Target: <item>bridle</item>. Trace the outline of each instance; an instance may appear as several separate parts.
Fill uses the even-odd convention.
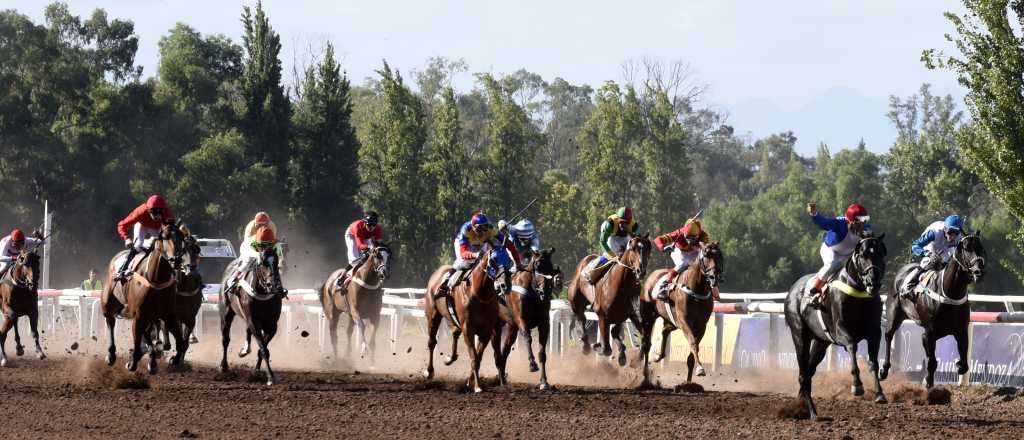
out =
[[[391,261],[390,262],[391,250],[386,246],[375,246],[371,252],[380,262],[374,269],[378,276],[383,280],[389,277]]]
[[[721,259],[721,250],[716,247],[713,252],[709,252],[707,248],[701,249],[698,259],[698,269],[701,275],[706,278],[712,287],[717,287],[725,279],[721,275],[721,265],[718,259]],[[705,262],[709,259],[715,263],[714,266],[709,268]],[[717,258],[709,254],[717,254]]]
[[[852,265],[856,270],[851,273],[851,271],[847,271],[848,276],[856,276],[858,283],[867,287],[868,285],[867,280],[871,280],[871,287],[874,287],[875,278],[880,278],[879,273],[884,274],[884,258],[882,264],[876,263],[873,259],[865,258],[864,253],[868,247],[864,244],[870,241],[878,241],[884,245],[882,241],[882,237],[877,237],[870,236],[861,239],[856,248],[851,260]],[[865,269],[862,263],[866,259],[869,263]],[[882,257],[884,257],[884,249]]]
[[[956,249],[951,258],[956,264],[960,270],[971,275],[975,282],[981,277],[984,271],[984,267],[986,262],[984,257],[975,251],[967,251],[965,244],[968,240],[978,240],[980,243],[980,237],[975,234],[964,236],[957,245]],[[964,264],[962,254],[970,252],[973,257]]]
[[[35,280],[36,270],[28,263],[34,254],[26,249],[23,249],[16,260],[7,272],[6,277],[10,279],[14,286],[27,289],[31,289],[35,287]],[[28,274],[24,274],[26,267]]]
[[[634,275],[637,284],[641,284],[646,273],[647,259],[649,255],[649,251],[647,247],[650,243],[645,239],[637,236],[633,236],[628,244],[622,258],[617,259],[616,263],[632,271]],[[628,264],[623,261],[626,254],[632,251],[636,252],[640,261],[634,265]]]

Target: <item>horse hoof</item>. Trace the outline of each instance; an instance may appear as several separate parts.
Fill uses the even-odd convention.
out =
[[[190,344],[198,344],[199,342],[198,338],[194,335],[190,337]]]
[[[171,349],[171,345],[168,341],[168,343],[163,343],[162,347],[163,351],[168,351]]]
[[[484,390],[480,387],[478,386],[474,388],[474,393],[482,393],[483,391]]]
[[[128,372],[132,372],[136,371],[137,367],[137,365],[133,365],[133,363],[131,362],[127,362],[125,365],[126,370],[130,371]]]
[[[531,362],[529,366],[529,371],[531,372],[535,372],[539,371],[539,368],[537,364],[532,362]]]
[[[238,354],[239,357],[242,358],[246,356],[251,353],[251,349],[245,348],[244,348],[240,350]]]
[[[448,366],[455,362],[458,358],[458,356],[452,356],[450,357],[446,357],[444,361],[444,363],[447,367]]]
[[[888,374],[888,367],[884,367],[879,373],[879,381],[883,381],[887,378]]]
[[[108,366],[112,367],[116,361],[116,356],[112,354],[108,354],[106,361]]]
[[[25,352],[23,346],[17,346],[16,349],[16,355],[20,357],[21,356],[23,356]]]
[[[699,367],[698,366],[696,375],[699,377],[704,377],[706,376],[706,372],[704,368],[703,367]]]
[[[150,375],[154,375],[158,373],[158,369],[155,365],[151,365],[148,369],[148,371]]]
[[[865,391],[863,387],[863,386],[854,385],[851,387],[851,391],[854,396],[860,396],[864,395]]]
[[[550,385],[548,383],[544,382],[542,383],[540,383],[538,388],[543,391],[548,390],[550,389]]]
[[[591,347],[588,344],[584,343],[582,345],[582,351],[583,355],[589,355],[591,351]]]
[[[226,362],[222,362],[220,366],[220,368],[221,372],[226,373],[229,371],[229,367],[227,363]]]
[[[887,398],[882,394],[877,394],[874,400],[874,403],[879,404],[887,404],[888,402]]]
[[[429,379],[428,380],[433,378],[433,370],[431,369],[424,369],[422,372],[423,375],[425,379]]]
[[[618,363],[620,367],[625,367],[627,363],[627,359],[625,354],[623,353],[618,356]]]
[[[47,357],[44,353],[40,352],[37,354],[37,358],[40,360],[43,360],[47,358]]]
[[[0,360],[0,368],[6,368],[8,364],[8,360],[5,358],[1,359]]]
[[[267,386],[271,386],[275,385],[276,382],[274,378],[272,376],[270,379],[269,377],[266,383]]]

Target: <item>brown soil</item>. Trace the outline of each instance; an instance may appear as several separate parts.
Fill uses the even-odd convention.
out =
[[[482,394],[467,393],[458,380],[422,381],[414,372],[386,375],[353,371],[323,372],[283,370],[278,373],[279,386],[267,387],[240,362],[226,375],[202,364],[169,372],[163,361],[158,376],[128,374],[120,365],[112,369],[90,354],[73,354],[40,361],[24,357],[0,372],[0,409],[4,438],[357,438],[780,438],[891,438],[1014,438],[1024,427],[1024,402],[1006,398],[1007,391],[993,388],[952,388],[951,404],[927,406],[928,394],[912,385],[885,383],[892,400],[901,402],[881,406],[861,398],[818,396],[819,413],[832,420],[823,422],[800,420],[800,406],[794,407],[791,393],[716,391],[711,382],[732,382],[726,375],[701,379],[710,388],[702,392],[691,386],[639,392],[631,387],[611,388],[558,384],[553,392],[536,390],[533,376],[506,389],[492,387]],[[599,363],[584,360],[571,368],[592,378],[611,376]],[[819,388],[827,395],[833,376],[825,375]],[[834,380],[848,390],[848,376],[844,375]],[[793,377],[786,384],[795,387]]]

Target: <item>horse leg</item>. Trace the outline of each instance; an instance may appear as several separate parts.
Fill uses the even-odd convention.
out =
[[[476,346],[475,335],[472,328],[467,328],[462,335],[464,338],[471,357],[471,370],[469,378],[467,380],[467,386],[477,393],[482,392],[479,379],[479,370],[481,362],[481,357],[483,350],[489,341],[481,338],[480,343],[484,347],[478,350]]]
[[[267,342],[274,334],[270,332],[265,332],[261,329],[252,328],[250,323],[250,334],[255,337],[258,347],[259,347],[256,368],[257,372],[260,369],[261,363],[265,361],[268,377],[266,384],[269,386],[274,384],[276,381],[270,365],[270,355]]]
[[[164,351],[169,351],[171,348],[171,337],[169,329],[168,329],[172,324],[165,322],[160,328],[162,332],[162,347]]]
[[[879,340],[877,333],[868,338],[868,355],[869,371],[871,372],[875,385],[875,394],[874,403],[887,403],[887,400],[882,389],[880,381],[878,357],[879,345]]]
[[[442,319],[441,315],[436,312],[430,316],[428,324],[427,335],[428,339],[427,343],[428,353],[428,364],[422,375],[427,379],[432,379],[434,372],[433,352],[437,344],[437,335]]]
[[[620,367],[624,367],[627,363],[626,348],[623,338],[623,328],[625,327],[625,323],[615,325],[611,332],[616,342],[619,349],[617,360]],[[609,346],[607,355],[611,355],[610,347]]]
[[[667,354],[668,348],[669,336],[676,328],[671,324],[663,320],[662,336],[660,348],[659,353],[657,353],[656,358],[652,361],[656,363],[660,362],[664,359]]]
[[[228,305],[222,312],[222,321],[221,325],[222,335],[222,350],[223,348],[222,360],[220,366],[222,372],[227,372],[229,368],[227,360],[228,346],[229,348],[231,326],[235,313]]]
[[[151,348],[149,355],[150,361],[148,367],[148,371],[150,375],[157,374],[158,368],[158,360],[159,354],[156,348],[156,344],[154,343],[153,332],[148,331],[144,331],[142,336],[145,341]],[[153,329],[155,330],[160,331],[157,329]]]
[[[180,365],[183,361],[185,355],[190,345],[188,336],[191,331],[192,326],[187,323],[182,323],[174,319],[171,323],[167,323],[165,327],[165,338],[173,337],[175,344],[175,355],[169,361],[169,365]]]
[[[538,355],[540,362],[540,380],[539,389],[546,390],[550,388],[547,380],[546,371],[546,348],[549,338],[550,324],[547,319],[541,319],[540,324],[538,327],[538,340],[539,346],[538,351]]]
[[[879,375],[879,380],[885,380],[887,377],[892,364],[892,351],[893,339],[905,317],[897,299],[888,299],[886,306],[886,328],[884,332],[885,344],[885,360],[882,365]],[[869,340],[869,350],[871,345]]]
[[[969,369],[969,365],[967,361],[968,351],[968,330],[966,326],[955,331],[953,335],[957,345],[958,354],[959,358],[956,363],[958,370],[958,375],[963,375],[968,373]]]
[[[934,384],[934,374],[938,364],[935,354],[936,339],[931,336],[931,330],[926,330],[922,335],[922,340],[926,356],[926,364],[927,368],[926,375],[924,380],[926,388],[931,388]]]
[[[132,372],[136,371],[138,364],[143,354],[142,351],[142,343],[143,339],[146,334],[148,329],[144,328],[140,323],[141,317],[137,316],[132,323],[132,327],[133,349],[131,355],[131,359],[126,364],[126,369]]]
[[[13,322],[12,318],[8,315],[5,314],[3,322],[0,326],[0,367],[6,367],[8,363],[5,348],[5,344],[7,336],[12,326]]]
[[[261,356],[265,361],[268,378],[267,385],[273,385],[276,381],[275,376],[272,370],[270,361],[269,344],[271,342],[277,331],[277,321],[270,321],[265,324],[265,328],[260,332],[263,336],[261,346]],[[261,339],[257,339],[258,343]]]
[[[490,339],[494,358],[495,366],[497,371],[499,383],[502,387],[507,385],[505,377],[504,359],[502,357],[503,350],[502,349],[501,338],[503,326],[499,325]],[[510,334],[515,332],[510,329]]]
[[[356,323],[355,319],[353,315],[349,314],[349,323],[346,327],[346,357],[351,359],[352,355],[353,337],[355,329]]]
[[[19,357],[24,355],[24,347],[21,342],[20,336],[20,332],[18,324],[19,318],[17,315],[12,315],[13,328],[14,332],[14,338],[16,353]]]
[[[30,331],[34,340],[35,348],[38,359],[42,360],[46,359],[46,355],[45,355],[41,346],[38,329],[38,310],[34,310],[29,316]]]
[[[505,336],[505,340],[501,355],[501,383],[503,386],[507,386],[507,371],[506,373],[507,362],[518,336],[518,332],[513,328],[510,325]],[[496,332],[494,339],[500,338],[501,334],[500,332]]]
[[[806,372],[802,378],[807,383],[801,385],[802,390],[804,390],[804,398],[809,410],[809,417],[812,421],[817,419],[817,412],[811,396],[812,388],[812,380],[817,368],[826,356],[827,352],[828,344],[816,339],[810,339],[809,344],[807,357]]]
[[[851,373],[853,381],[851,392],[854,396],[862,396],[865,391],[860,377],[860,373],[857,356],[857,344],[856,342],[845,347],[850,356],[851,360]]]
[[[338,327],[340,324],[340,315],[336,315],[329,321],[329,335],[330,343],[333,355],[333,359],[337,362],[339,361],[338,352],[338,346],[337,335]]]
[[[459,339],[463,332],[462,328],[454,325],[450,325],[450,331],[452,339],[451,351],[450,355],[446,357],[444,361],[444,365],[448,366],[455,362],[458,358],[457,348]],[[471,342],[467,347],[471,352],[473,349],[473,345]]]
[[[244,357],[251,353],[251,341],[253,336],[251,326],[247,325],[246,330],[245,344],[242,346],[238,354],[240,358]]]
[[[369,323],[371,329],[369,333],[368,344],[368,354],[370,358],[371,366],[375,365],[376,347],[376,336],[378,329],[379,325],[379,315],[375,318],[368,319]]]
[[[115,331],[115,324],[116,320],[114,316],[105,316],[109,337],[109,341],[108,354],[106,360],[108,366],[112,366],[116,361]]]
[[[632,319],[635,326],[641,330],[641,345],[640,349],[643,357],[643,380],[640,387],[646,388],[652,386],[650,379],[650,355],[649,355],[652,343],[651,338],[653,327],[646,322],[641,323],[638,318],[634,317]]]
[[[591,345],[589,341],[586,326],[586,320],[585,316],[582,312],[577,314],[577,318],[574,322],[578,327],[580,335],[581,347],[583,355],[589,355],[591,351]]]
[[[353,315],[356,333],[356,337],[358,341],[360,349],[360,358],[365,358],[369,353],[369,348],[366,337],[366,324],[364,318]]]
[[[536,362],[532,347],[533,342],[532,333],[529,328],[523,327],[522,334],[526,347],[528,357],[529,367],[529,372],[537,372],[539,368]]]

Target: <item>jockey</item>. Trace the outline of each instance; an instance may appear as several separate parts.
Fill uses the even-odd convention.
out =
[[[276,237],[278,230],[276,224],[272,221],[267,213],[261,211],[256,214],[253,220],[250,221],[245,227],[243,231],[243,241],[240,245],[240,253],[244,252],[245,242],[257,233],[259,228],[263,226],[270,228]]]
[[[336,283],[337,287],[347,287],[353,273],[366,261],[369,251],[382,240],[383,230],[379,223],[379,214],[371,210],[366,212],[362,218],[351,223],[346,230],[344,237],[347,249],[348,264],[345,269],[344,276],[337,279]]]
[[[809,292],[816,303],[827,280],[837,274],[852,255],[861,238],[861,233],[872,228],[866,223],[870,219],[867,209],[856,203],[849,205],[844,216],[832,218],[821,215],[817,210],[816,203],[807,204],[807,211],[814,223],[826,232],[819,252],[824,264],[815,276],[813,286]]]
[[[32,237],[27,237],[20,229],[14,228],[8,236],[0,239],[0,278],[4,275],[12,262],[16,260],[21,252],[28,246],[36,247],[42,243],[42,236],[38,231],[34,232]]]
[[[915,256],[921,258],[919,265],[913,267],[906,276],[902,295],[907,297],[918,284],[921,275],[930,270],[937,270],[945,265],[948,261],[956,247],[962,239],[964,226],[962,218],[956,214],[947,216],[944,220],[934,222],[927,227],[920,237],[915,240],[912,245],[912,251]]]
[[[627,207],[620,207],[616,212],[603,221],[600,227],[599,240],[603,253],[589,263],[585,271],[588,273],[594,269],[602,266],[623,253],[631,237],[635,236],[638,229],[638,223],[634,220],[631,208]]]
[[[503,220],[499,221],[498,226],[499,233],[505,233],[521,256],[526,255],[530,251],[539,252],[541,248],[539,237],[532,222],[526,218],[514,224],[508,224]]]
[[[671,257],[675,265],[668,273],[662,284],[657,287],[657,299],[666,300],[669,286],[674,282],[678,274],[684,271],[698,258],[703,247],[710,241],[708,235],[703,229],[699,219],[689,219],[683,226],[676,230],[656,238],[653,242],[659,251],[665,251],[671,249]],[[712,291],[715,299],[719,299],[719,291],[717,286],[713,286]]]
[[[174,216],[163,197],[155,193],[143,204],[134,209],[131,213],[117,224],[117,232],[129,252],[123,264],[118,270],[118,274],[115,278],[116,281],[125,281],[127,277],[128,267],[133,257],[140,252],[148,252],[146,241],[150,238],[158,236],[162,223],[173,220]]]
[[[273,249],[277,259],[275,263],[279,268],[281,264],[281,259],[284,254],[281,243],[277,240],[276,233],[268,226],[260,226],[255,233],[250,236],[243,242],[240,253],[238,267],[224,292],[228,292],[234,289],[243,276],[257,264],[258,264],[263,252],[269,248]]]
[[[447,274],[436,292],[435,297],[449,294],[453,288],[459,284],[466,271],[472,268],[478,258],[492,248],[503,247],[511,254],[515,263],[514,267],[508,260],[506,253],[496,253],[496,259],[501,266],[514,271],[521,263],[521,258],[515,247],[505,237],[492,227],[487,216],[478,210],[472,215],[471,219],[462,225],[454,241],[456,257],[453,267]]]

